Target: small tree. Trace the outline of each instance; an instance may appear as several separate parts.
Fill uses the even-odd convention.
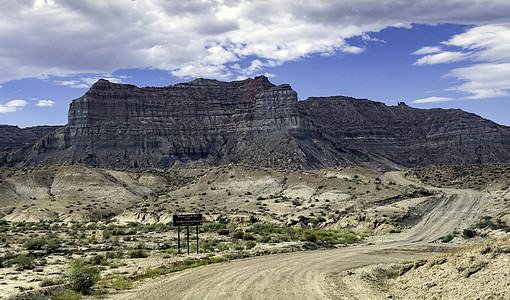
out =
[[[70,288],[73,290],[81,293],[86,294],[90,293],[90,289],[96,282],[100,280],[99,270],[97,267],[89,265],[84,259],[74,259],[70,263],[69,275],[68,273]]]

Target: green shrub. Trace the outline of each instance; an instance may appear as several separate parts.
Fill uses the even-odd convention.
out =
[[[235,231],[234,231],[232,235],[233,238],[238,239],[242,239],[244,235],[244,232],[239,230]]]
[[[32,238],[25,241],[24,245],[27,250],[38,250],[42,249],[42,247],[46,245],[46,240],[41,238],[42,239],[34,239]]]
[[[66,290],[58,290],[53,293],[51,297],[52,300],[78,300],[82,298],[82,294],[75,291],[68,289],[64,289]]]
[[[111,287],[116,290],[124,290],[132,288],[132,281],[124,278],[117,278],[113,280],[111,284]]]
[[[89,263],[93,265],[97,265],[104,264],[108,261],[107,260],[104,255],[95,255],[89,259]]]
[[[42,287],[52,286],[55,285],[63,284],[64,282],[65,281],[61,278],[51,278],[45,277],[40,283],[39,285]]]
[[[20,254],[15,258],[15,262],[18,266],[16,269],[16,270],[21,271],[25,270],[34,269],[35,265],[34,260],[33,258],[24,254]]]
[[[243,245],[239,243],[233,243],[232,245],[232,249],[235,250],[244,250],[244,245]]]
[[[61,246],[61,241],[57,238],[53,238],[49,240],[46,246],[48,250],[48,251],[52,252],[56,252]]]
[[[468,237],[466,238],[471,238],[475,236],[476,233],[474,233],[476,232],[470,229],[464,229],[463,232],[463,236]]]
[[[226,229],[226,225],[221,223],[205,223],[202,227],[203,231],[206,232],[216,232],[223,229]]]
[[[271,241],[271,236],[267,235],[266,236],[262,236],[259,240],[259,242],[264,243],[269,243],[267,242]]]
[[[200,243],[199,248],[203,250],[204,251],[214,251],[216,247],[218,244],[218,240],[214,239],[208,239],[200,241]]]
[[[129,251],[129,253],[128,254],[130,258],[144,258],[148,257],[148,254],[146,250],[142,249],[136,249]]]
[[[252,241],[248,241],[245,243],[246,249],[251,249],[255,247],[256,246],[256,242]]]
[[[100,280],[99,268],[90,265],[83,259],[75,259],[70,262],[70,267],[68,276],[70,288],[74,291],[86,294],[90,293],[92,287],[96,282]]]
[[[217,231],[219,235],[227,235],[231,232],[227,229],[221,229]]]
[[[455,236],[454,234],[450,234],[442,238],[442,242],[445,243],[447,243],[453,240]]]
[[[252,235],[253,234],[248,233],[244,233],[242,237],[242,239],[248,241],[253,241],[257,239]]]

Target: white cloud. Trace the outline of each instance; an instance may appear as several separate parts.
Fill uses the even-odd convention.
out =
[[[50,100],[39,100],[37,104],[36,105],[36,106],[43,107],[50,107],[54,105],[55,103],[54,101]]]
[[[448,73],[445,77],[450,78],[454,78],[462,83],[448,89],[466,94],[465,98],[470,99],[483,99],[510,96],[510,25],[499,24],[501,25],[485,25],[472,28],[463,33],[454,36],[448,40],[441,43],[444,47],[457,48],[459,52],[441,51],[438,53],[424,56],[416,61],[414,65],[424,65],[454,62],[464,60],[471,64],[466,67],[455,68]],[[422,51],[422,54],[426,54],[426,51]]]
[[[100,79],[105,79],[111,82],[118,83],[125,83],[122,81],[128,77],[124,76],[114,76],[107,74],[99,74],[96,76],[87,76],[72,80],[61,80],[53,79],[52,81],[59,85],[67,86],[73,88],[89,88],[96,82]]]
[[[448,41],[444,42],[445,45],[459,47],[472,53],[470,58],[475,61],[486,61],[493,62],[510,61],[510,27],[507,25],[487,25],[473,28],[464,33],[456,35]]]
[[[363,33],[361,36],[362,40],[368,42],[380,42],[385,43],[385,41],[377,38],[375,38],[371,36],[367,33]]]
[[[0,12],[0,82],[29,77],[62,76],[90,73],[109,74],[119,69],[130,68],[152,68],[166,70],[180,77],[205,77],[230,78],[261,70],[253,67],[237,68],[242,60],[258,60],[265,63],[280,64],[314,54],[333,55],[342,52],[355,54],[362,52],[363,48],[348,45],[344,40],[356,36],[371,41],[366,32],[379,31],[390,26],[409,26],[413,23],[429,24],[454,23],[482,25],[498,22],[507,22],[510,14],[510,2],[503,0],[429,0],[425,1],[377,0],[349,0],[337,1],[325,0],[305,1],[283,0],[247,0],[243,1],[221,0],[202,1],[198,0],[147,0],[143,1],[121,0],[95,1],[80,0],[70,1],[57,1],[3,0]],[[84,81],[61,80],[61,84],[77,87],[85,87],[88,83]],[[440,57],[430,57],[430,63],[441,61]]]
[[[442,47],[434,46],[435,47],[425,46],[427,47],[422,47],[422,48],[412,53],[415,55],[423,55],[437,53],[442,51],[441,48]]]
[[[24,100],[12,100],[4,104],[0,104],[0,113],[3,113],[14,112],[20,109],[28,104],[28,102]]]
[[[429,65],[443,63],[448,63],[460,61],[464,59],[467,55],[467,54],[460,52],[451,52],[445,51],[440,53],[428,55],[422,58],[421,58],[414,63],[414,65]]]
[[[508,63],[492,63],[476,64],[466,67],[453,69],[447,76],[455,78],[465,83],[463,83],[450,89],[453,90],[472,95],[465,97],[471,99],[480,99],[502,97],[506,97],[510,96],[510,62]]]
[[[439,97],[433,96],[427,98],[419,99],[411,101],[411,103],[433,103],[444,102],[453,101],[457,99],[446,97]]]

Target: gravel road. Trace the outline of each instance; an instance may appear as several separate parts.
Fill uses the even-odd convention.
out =
[[[482,193],[470,190],[436,189],[441,191],[443,195],[437,205],[424,216],[416,226],[399,234],[391,234],[391,240],[374,239],[362,244],[328,250],[290,253],[252,258],[194,268],[146,281],[136,289],[125,291],[120,294],[111,295],[109,299],[367,299],[368,295],[360,294],[360,288],[342,282],[342,272],[359,267],[375,264],[400,262],[434,255],[443,250],[432,242],[458,229],[465,228],[476,220],[479,210],[490,200]],[[398,173],[387,173],[387,177],[401,184],[410,183]]]

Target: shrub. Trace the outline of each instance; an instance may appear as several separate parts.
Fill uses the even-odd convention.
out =
[[[81,293],[86,294],[90,293],[91,288],[96,282],[100,280],[99,269],[94,266],[88,265],[85,260],[81,259],[75,259],[70,262],[70,267],[68,276],[70,288],[74,291]]]
[[[64,282],[65,281],[61,278],[51,278],[45,277],[40,283],[39,285],[42,287],[52,286],[55,285],[63,284]]]
[[[142,249],[136,249],[129,251],[129,253],[128,254],[130,258],[144,258],[148,257],[148,254],[146,250]]]
[[[470,229],[464,229],[463,231],[463,235],[468,238],[471,238],[475,236],[475,231],[474,231]]]
[[[244,246],[242,244],[238,243],[233,243],[232,245],[232,249],[235,250],[244,250]]]
[[[69,289],[64,289],[66,290],[58,290],[53,293],[51,299],[54,300],[77,300],[81,299],[82,295],[79,293]]]
[[[218,244],[218,240],[214,239],[208,239],[200,241],[200,248],[204,251],[214,251],[216,247]]]
[[[239,230],[235,231],[234,231],[232,235],[233,238],[238,239],[242,239],[244,235],[244,232]]]
[[[244,233],[242,237],[242,239],[248,241],[253,241],[257,239],[252,235],[253,234],[248,233]]]
[[[93,265],[99,265],[104,263],[102,262],[107,262],[107,259],[102,255],[95,255],[89,259],[89,263]]]
[[[35,267],[34,260],[33,258],[28,256],[24,254],[19,254],[15,259],[15,261],[18,266],[16,269],[19,271],[27,270],[32,269]]]
[[[202,228],[204,232],[217,232],[221,230],[226,229],[226,225],[221,223],[205,223]]]
[[[455,234],[450,234],[442,238],[442,242],[445,243],[447,243],[453,240],[455,236],[453,235]]]
[[[49,240],[46,246],[48,250],[48,251],[52,252],[56,252],[61,246],[61,241],[57,238],[53,238]]]
[[[219,231],[218,229],[218,234],[221,235],[227,235],[231,232],[227,229],[220,229]]]
[[[46,245],[46,241],[43,239],[36,239],[30,238],[32,239],[28,239],[24,244],[25,248],[28,250],[38,250],[42,249],[42,247]]]
[[[249,241],[245,243],[246,249],[251,249],[255,247],[256,246],[256,242],[252,241]]]
[[[111,286],[113,289],[118,290],[123,290],[130,289],[132,286],[132,281],[124,278],[116,278],[116,279],[112,281]]]

